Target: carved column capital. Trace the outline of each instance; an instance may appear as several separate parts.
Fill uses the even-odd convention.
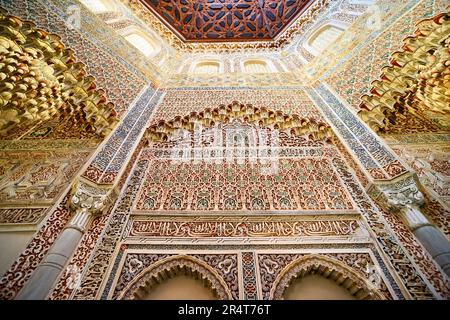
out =
[[[90,217],[93,215],[101,214],[112,201],[112,188],[103,188],[86,183],[82,181],[78,181],[73,184],[70,197],[70,206],[76,213],[70,222],[70,226],[80,229],[82,232],[85,229]]]
[[[368,188],[368,194],[381,206],[386,210],[394,213],[404,220],[411,230],[414,230],[427,225],[432,225],[428,219],[423,215],[420,208],[424,203],[424,197],[419,188],[412,174],[390,182],[373,184]]]
[[[406,210],[406,208],[420,208],[424,202],[424,197],[419,188],[413,176],[411,175],[407,175],[395,180],[383,183],[374,183],[368,188],[368,193],[376,202],[387,210],[396,212]]]

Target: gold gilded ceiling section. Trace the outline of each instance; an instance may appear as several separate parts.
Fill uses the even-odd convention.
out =
[[[420,130],[435,131],[443,130],[448,132],[450,125],[449,117],[450,113],[450,39],[449,35],[450,29],[450,15],[447,13],[438,15],[431,19],[421,21],[418,25],[414,36],[406,38],[401,51],[394,53],[390,59],[391,65],[383,68],[380,80],[374,81],[370,94],[363,96],[358,115],[374,130],[382,132],[389,131],[391,127],[398,125],[412,118],[423,119],[429,126],[420,126]]]
[[[104,90],[96,88],[94,77],[88,76],[83,63],[76,61],[73,51],[65,48],[58,36],[37,28],[32,22],[22,20],[16,17],[7,15],[0,10],[0,135],[4,138],[16,138],[27,132],[30,128],[56,118],[62,123],[66,123],[74,131],[87,133],[82,136],[103,137],[109,134],[118,122],[118,118],[112,103],[107,101]]]

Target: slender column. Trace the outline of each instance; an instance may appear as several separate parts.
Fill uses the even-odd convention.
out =
[[[418,190],[414,177],[410,176],[405,179],[400,180],[395,183],[382,185],[375,185],[379,192],[377,198],[382,201],[389,211],[396,213],[404,222],[436,262],[440,266],[447,276],[450,276],[450,242],[442,232],[430,221],[425,217],[421,210],[424,200],[422,193]],[[368,193],[374,194],[373,190]]]
[[[417,238],[433,258],[448,276],[450,276],[450,243],[448,240],[436,226],[429,221],[422,213],[419,206],[406,205],[404,210],[399,211],[399,214]]]
[[[55,242],[39,266],[38,266],[15,299],[24,300],[39,300],[46,299],[63,269],[77,247],[84,233],[88,227],[92,216],[101,212],[107,202],[108,196],[107,190],[101,189],[82,183],[78,183],[74,190],[71,200],[71,208],[75,210],[75,214],[67,226]]]

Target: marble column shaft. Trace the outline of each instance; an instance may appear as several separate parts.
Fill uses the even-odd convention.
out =
[[[19,300],[41,300],[46,299],[62,271],[78,245],[90,221],[91,213],[85,208],[78,211],[53,245],[41,263],[33,273],[30,278],[16,297]]]

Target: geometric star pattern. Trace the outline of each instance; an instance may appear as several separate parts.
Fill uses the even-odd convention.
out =
[[[272,40],[292,21],[303,13],[314,0],[200,0],[196,1],[180,0],[139,0],[153,12],[181,38],[187,42],[239,41],[260,40]]]

